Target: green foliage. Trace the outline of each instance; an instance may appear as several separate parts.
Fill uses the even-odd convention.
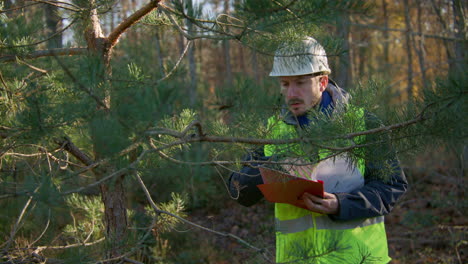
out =
[[[64,235],[74,243],[82,243],[85,241],[95,241],[103,236],[104,227],[102,220],[104,212],[104,208],[102,203],[98,197],[85,196],[77,194],[72,194],[66,198],[66,202],[71,211],[73,222],[64,227]]]
[[[171,26],[170,19],[159,10],[154,10],[154,11],[150,13],[142,19],[140,23],[147,25],[158,26],[158,27],[163,26]]]
[[[185,201],[187,198],[182,195],[175,193],[171,193],[172,200],[168,202],[158,204],[158,209],[178,216],[184,219],[187,215],[184,211],[186,210],[185,205]],[[174,229],[179,222],[180,224],[180,220],[176,218],[166,214],[158,214],[157,218],[156,227],[159,232],[167,232]],[[156,215],[152,207],[150,206],[146,206],[145,209],[152,217],[155,217]]]
[[[220,209],[228,195],[222,174],[240,168],[240,158],[255,146],[239,143],[185,142],[198,136],[240,137],[253,139],[269,137],[271,132],[266,125],[267,118],[282,110],[283,99],[279,97],[279,85],[271,80],[257,81],[238,75],[232,83],[215,86],[213,95],[208,89],[220,76],[197,83],[198,100],[193,106],[187,96],[189,76],[184,58],[169,78],[163,76],[179,61],[178,33],[166,13],[156,10],[141,20],[137,27],[130,28],[114,49],[109,66],[97,54],[26,59],[30,53],[44,48],[46,35],[44,24],[44,10],[33,6],[26,15],[0,14],[0,54],[21,57],[16,62],[1,64],[0,101],[0,196],[11,197],[0,202],[7,213],[0,216],[0,237],[8,238],[12,227],[29,197],[34,197],[26,213],[15,243],[27,246],[42,233],[49,220],[51,225],[39,241],[44,245],[77,244],[94,241],[106,236],[102,203],[97,186],[86,188],[78,194],[64,194],[69,190],[87,186],[118,170],[129,169],[124,177],[130,234],[119,242],[147,263],[193,263],[210,262],[208,254],[200,250],[204,245],[194,245],[198,238],[193,234],[178,236],[179,219],[163,214],[155,215],[142,192],[131,175],[136,170],[140,174],[160,209],[182,217],[201,209]],[[430,145],[447,144],[459,150],[466,144],[466,76],[455,75],[439,80],[432,89],[424,90],[422,98],[399,105],[381,98],[392,98],[392,87],[380,80],[372,80],[353,90],[352,105],[370,111],[382,121],[376,127],[400,123],[423,116],[426,120],[390,131],[386,130],[365,137],[366,147],[352,148],[353,144],[363,144],[363,137],[345,137],[350,133],[366,130],[350,115],[335,115],[332,122],[321,112],[310,113],[313,125],[300,132],[309,142],[301,146],[308,158],[317,162],[317,148],[328,149],[331,156],[344,149],[354,161],[370,152],[376,161],[382,160],[391,150],[386,144],[392,142],[398,153],[409,153]],[[262,55],[262,64],[270,64],[272,55],[280,43],[297,40],[309,34],[319,40],[331,56],[341,54],[342,41],[331,35],[328,27],[344,12],[358,12],[366,16],[371,9],[369,1],[262,1],[235,1],[240,4],[228,15],[202,15],[202,5],[189,6],[187,1],[166,1],[165,5],[176,10],[174,18],[182,28],[191,28],[190,33],[214,39],[231,38]],[[87,47],[84,31],[89,25],[90,1],[76,0],[64,6],[77,10],[60,9],[59,15],[65,20],[77,22],[71,26],[75,34],[67,33],[72,46]],[[65,259],[67,263],[97,262],[105,255],[106,245],[97,245],[90,247],[81,246],[44,254]],[[94,162],[101,162],[94,171],[86,170],[85,165],[62,144],[56,144],[66,137]],[[423,228],[444,220],[414,211],[402,223]],[[114,20],[117,1],[101,0],[94,3],[103,22],[107,12]],[[210,40],[210,49],[205,47],[207,41],[197,41],[193,46],[216,55],[221,43]],[[121,151],[136,143],[140,144],[138,148],[121,156]],[[162,48],[156,51],[153,41],[156,32]],[[146,153],[133,168],[127,168],[142,153]],[[157,220],[154,233],[148,227],[155,216]],[[391,173],[394,164],[386,163],[384,171]],[[206,66],[198,64],[197,70],[200,77]],[[161,68],[154,65],[156,58],[161,60]],[[438,208],[444,206],[441,199],[436,199]],[[205,245],[211,252],[216,250],[214,245]],[[103,25],[104,32],[116,25]],[[200,53],[200,60],[207,61],[204,53]],[[152,147],[161,148],[159,153]]]

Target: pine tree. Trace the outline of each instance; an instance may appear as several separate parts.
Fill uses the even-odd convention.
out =
[[[92,263],[100,261],[119,263],[137,258],[146,263],[168,263],[170,256],[164,233],[181,223],[187,224],[185,208],[188,200],[194,208],[207,206],[209,198],[220,192],[212,181],[213,167],[232,172],[244,164],[238,159],[251,149],[266,144],[298,143],[328,149],[331,157],[344,152],[356,161],[364,149],[375,149],[390,142],[401,155],[414,153],[429,146],[451,146],[460,154],[466,144],[467,82],[465,74],[466,54],[449,74],[441,75],[416,98],[397,105],[387,99],[393,91],[385,80],[370,80],[351,89],[354,105],[370,110],[382,120],[381,128],[363,131],[356,130],[357,125],[345,116],[337,117],[334,123],[325,122],[326,117],[319,114],[314,119],[323,126],[312,127],[300,138],[277,140],[267,139],[270,132],[261,121],[274,114],[282,106],[274,83],[267,79],[259,83],[245,76],[229,79],[229,85],[210,93],[201,77],[203,65],[194,65],[195,53],[187,63],[184,58],[194,45],[208,42],[238,44],[259,56],[259,60],[268,65],[279,43],[296,41],[311,34],[324,45],[330,58],[344,54],[341,42],[329,33],[337,18],[355,14],[368,14],[374,7],[365,1],[285,1],[255,0],[237,1],[229,13],[204,13],[202,7],[185,1],[139,1],[134,10],[117,15],[122,1],[106,0],[72,1],[42,1],[36,5],[21,1],[7,1],[0,14],[0,125],[1,203],[7,213],[0,221],[2,262],[13,263],[40,261],[54,263]],[[197,226],[209,232],[236,240],[271,261],[267,251],[234,235]],[[374,140],[364,146],[356,143],[361,136],[368,136]],[[42,21],[51,19],[56,26],[61,19],[62,27],[44,27]],[[183,36],[183,50],[178,49],[179,36]],[[125,34],[135,34],[139,39],[126,38]],[[114,18],[126,17],[113,25]],[[376,152],[375,159],[383,158]],[[155,40],[161,45],[157,50]],[[168,57],[162,61],[162,53]],[[306,149],[306,155],[314,151]]]

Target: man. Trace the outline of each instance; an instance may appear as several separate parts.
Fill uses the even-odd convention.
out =
[[[294,161],[301,157],[302,162],[319,161],[310,171],[309,178],[324,181],[325,193],[324,198],[305,193],[299,198],[308,210],[288,204],[275,203],[276,245],[276,255],[277,263],[389,263],[389,259],[383,215],[388,214],[396,202],[406,192],[407,182],[395,156],[388,144],[383,143],[374,148],[364,148],[355,150],[359,160],[353,162],[344,154],[329,156],[330,151],[308,143],[281,145],[267,145],[250,153],[246,159],[254,162],[231,175],[229,180],[231,195],[242,205],[249,206],[257,202],[263,197],[256,185],[263,183],[258,167],[267,165],[260,161]],[[330,71],[324,49],[314,38],[307,38],[294,47],[284,46],[277,51],[270,76],[278,77],[287,108],[280,116],[274,116],[267,120],[272,139],[296,138],[322,122],[323,117],[330,122],[340,117],[352,119],[361,132],[379,126],[378,121],[370,114],[348,103],[349,95],[328,78]],[[368,135],[355,138],[355,143],[360,144],[374,140],[376,136]],[[286,169],[293,173],[300,171],[301,163]],[[377,153],[383,160],[378,161],[375,157]]]

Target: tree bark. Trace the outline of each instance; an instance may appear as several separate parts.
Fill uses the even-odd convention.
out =
[[[351,36],[350,31],[350,14],[344,14],[338,18],[338,33],[339,37],[343,39],[344,43],[343,47],[344,51],[339,57],[339,65],[336,74],[336,80],[339,85],[343,87],[351,87],[352,83],[351,84],[352,78],[352,70],[351,55],[350,40]]]
[[[383,54],[384,60],[385,70],[387,69],[390,62],[389,57],[389,43],[390,39],[389,36],[389,32],[388,30],[384,30],[382,31],[383,35]],[[389,21],[387,7],[387,0],[382,0],[382,7],[384,23],[384,28],[388,29],[389,27]]]
[[[260,75],[258,67],[258,63],[257,54],[255,50],[253,50],[251,51],[252,65],[252,69],[254,78],[257,84],[258,83],[260,82]]]
[[[230,51],[231,49],[229,40],[225,39],[227,40],[223,40],[223,47],[225,66],[225,83],[229,85],[232,85],[233,80],[232,71],[231,60]],[[225,14],[229,14],[229,0],[224,0],[224,12]]]
[[[189,48],[188,52],[189,70],[190,81],[188,87],[187,86],[189,97],[190,95],[190,105],[193,106],[195,105],[197,95],[196,90],[197,78],[196,69],[195,50],[195,46],[193,42],[192,44]],[[188,15],[192,17],[194,13],[192,0],[188,0],[187,2],[188,10]],[[193,24],[191,20],[189,19],[186,20],[188,31],[189,33],[193,32]]]
[[[453,50],[451,47],[451,42],[448,40],[444,39],[443,42],[445,48],[446,54],[446,58],[448,62],[449,66],[449,72],[453,72],[456,67],[454,62],[455,60],[455,55]],[[446,21],[443,19],[445,19],[442,13],[440,6],[441,4],[435,2],[435,0],[432,0],[431,2],[434,10],[436,13],[439,21],[442,27],[441,31],[446,33],[450,31]]]
[[[408,1],[409,0],[403,0],[404,4],[405,24],[406,26],[405,43],[407,55],[407,86],[406,90],[408,97],[412,97],[413,95],[413,67],[412,62],[413,64],[412,43],[412,39],[411,35],[412,29],[410,15],[410,7]]]
[[[164,59],[161,47],[160,39],[161,41],[161,35],[158,29],[156,29],[155,36],[155,46],[157,59],[159,66],[159,71],[161,75],[161,77],[164,77],[166,73],[165,74],[164,63]]]
[[[157,7],[159,1],[153,0],[122,21],[109,35],[107,38],[103,34],[97,11],[97,9],[91,9],[89,15],[90,22],[85,32],[85,38],[87,42],[90,56],[97,56],[102,64],[100,76],[102,84],[104,97],[105,107],[98,107],[100,112],[97,116],[101,115],[102,119],[97,119],[98,122],[106,122],[113,119],[110,116],[110,96],[109,89],[111,84],[109,80],[112,73],[110,63],[113,48],[123,33],[147,14]],[[118,263],[124,254],[127,230],[127,213],[125,205],[125,192],[123,184],[124,175],[116,177],[112,182],[107,182],[100,185],[102,200],[105,210],[104,214],[105,216],[106,236],[109,246],[105,257],[114,260],[109,263]],[[103,136],[96,134],[103,132],[91,130],[95,155],[94,160],[100,160],[107,157],[101,151],[98,138]],[[109,165],[94,172],[98,180],[118,169]],[[90,4],[94,4],[92,0]]]
[[[44,9],[46,21],[46,26],[47,30],[50,35],[54,34],[60,31],[61,27],[61,18],[58,14],[58,7],[53,5],[46,4]],[[47,46],[49,49],[56,48],[62,48],[62,34],[57,34],[59,35],[55,36],[47,42]]]
[[[466,1],[457,0],[453,0],[453,4],[454,22],[456,31],[455,35],[457,39],[455,42],[455,57],[456,59],[455,64],[455,68],[460,74],[464,70],[463,65],[465,63],[466,55],[466,51],[468,47],[467,42],[467,30],[466,26],[467,24],[465,14],[467,10],[466,5]]]
[[[425,58],[426,56],[424,42],[424,35],[422,34],[419,38],[418,42],[414,41],[415,50],[417,54],[418,57],[421,74],[423,87],[427,89],[428,83],[427,77],[426,75]],[[423,2],[424,1],[419,0],[417,2],[417,18],[418,32],[423,33],[422,21],[423,7],[424,9]]]

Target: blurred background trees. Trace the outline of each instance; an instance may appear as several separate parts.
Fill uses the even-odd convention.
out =
[[[0,254],[4,263],[46,262],[51,263],[253,263],[273,261],[272,206],[264,203],[246,210],[233,204],[224,184],[228,174],[241,166],[239,158],[268,135],[263,122],[281,106],[276,81],[268,76],[274,51],[279,43],[307,35],[315,36],[327,51],[334,81],[354,94],[354,103],[375,112],[388,127],[376,133],[391,133],[413,189],[388,219],[390,246],[397,263],[413,263],[417,258],[436,262],[461,263],[466,256],[465,183],[466,169],[466,59],[467,38],[466,3],[460,0],[298,1],[261,0],[151,1],[74,0],[70,1],[3,0],[0,4],[0,205]],[[419,233],[429,231],[433,235],[418,243]],[[335,127],[337,136],[348,130]],[[313,140],[327,142],[326,134]],[[193,226],[187,219],[206,227]]]

